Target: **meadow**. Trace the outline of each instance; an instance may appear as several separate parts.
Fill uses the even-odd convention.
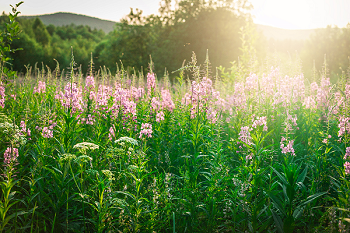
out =
[[[43,68],[29,69],[23,77],[2,82],[0,86],[0,149],[1,159],[0,232],[348,232],[349,226],[350,150],[348,146],[350,131],[349,112],[350,90],[349,77],[343,74],[334,85],[329,81],[326,68],[315,80],[308,81],[298,69],[266,66],[258,71],[240,75],[212,76],[208,68],[198,66],[193,58],[192,63],[179,71],[175,82],[170,82],[167,75],[157,78],[150,63],[148,74],[126,72],[122,66],[114,75],[104,69],[85,75],[72,68],[67,75],[58,68],[53,71]]]

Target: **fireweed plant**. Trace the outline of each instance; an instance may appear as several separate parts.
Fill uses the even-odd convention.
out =
[[[321,76],[319,80],[311,83],[300,74],[290,76],[274,66],[263,73],[251,73],[244,78],[228,83],[218,77],[212,79],[207,69],[203,71],[192,62],[189,67],[193,73],[186,82],[182,69],[176,82],[170,83],[168,77],[159,80],[152,71],[145,75],[129,74],[122,68],[114,75],[103,69],[96,73],[92,72],[86,77],[74,69],[74,58],[68,76],[59,70],[53,71],[36,68],[34,77],[29,69],[22,82],[0,83],[0,149],[1,161],[0,228],[2,232],[22,231],[29,232],[343,232],[349,231],[350,165],[350,118],[349,114],[350,84],[344,76],[337,84],[331,84],[327,76]]]

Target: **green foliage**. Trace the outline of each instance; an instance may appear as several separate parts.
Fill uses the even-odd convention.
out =
[[[14,8],[11,4],[10,6],[12,7],[12,12],[10,12],[8,18],[8,22],[6,22],[6,26],[4,30],[1,30],[0,35],[0,81],[4,80],[5,81],[7,80],[6,79],[15,75],[15,72],[11,71],[8,66],[9,63],[11,59],[9,56],[9,53],[13,53],[16,51],[22,49],[20,48],[11,48],[11,43],[12,45],[13,40],[18,39],[18,35],[20,31],[19,24],[16,20],[17,17],[20,12],[16,9],[24,2],[21,2],[17,3]]]

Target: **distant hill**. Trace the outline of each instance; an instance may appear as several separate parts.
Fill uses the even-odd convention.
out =
[[[268,39],[273,38],[271,39],[280,40],[284,40],[288,39],[293,40],[305,40],[309,38],[311,34],[315,31],[315,29],[297,30],[295,30],[283,29],[270,26],[257,24],[257,30],[261,31],[265,36]]]
[[[92,28],[101,29],[105,32],[108,33],[113,30],[115,26],[118,22],[106,20],[104,20],[97,18],[73,13],[61,12],[56,13],[42,15],[24,16],[20,16],[23,18],[32,18],[39,17],[45,25],[54,24],[52,25],[58,26],[74,24],[77,25],[87,25]],[[278,40],[283,40],[287,39],[296,40],[306,40],[313,33],[314,29],[304,30],[294,30],[282,29],[264,25],[257,24],[257,29],[261,31],[268,39],[271,38]]]
[[[98,18],[82,15],[71,13],[63,12],[59,12],[57,13],[41,15],[25,16],[19,16],[22,18],[36,18],[36,17],[40,18],[42,22],[46,25],[52,24],[56,26],[60,26],[73,24],[78,25],[87,25],[91,27],[93,29],[101,29],[105,32],[108,33],[114,29],[115,25],[117,22],[107,20],[103,20]]]

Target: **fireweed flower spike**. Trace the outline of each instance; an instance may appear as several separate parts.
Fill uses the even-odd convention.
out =
[[[295,156],[295,152],[293,147],[294,141],[295,140],[288,141],[290,142],[286,141],[288,140],[282,136],[281,142],[280,143],[280,147],[282,151],[283,154],[291,153],[291,155]],[[285,147],[285,142],[287,142],[289,142],[287,144]]]
[[[0,105],[3,109],[5,106],[5,95],[6,97],[5,92],[5,87],[4,87],[2,82],[0,80]]]
[[[349,162],[345,162],[344,164],[345,174],[349,175],[350,173],[350,163]]]
[[[150,74],[152,73],[148,73],[147,76],[147,91],[149,96],[152,92],[153,91],[155,91],[156,86],[156,82],[154,73]]]
[[[38,93],[45,93],[46,91],[46,83],[41,81],[40,82],[39,80],[38,85],[39,86],[35,87],[34,88],[33,94]]]
[[[15,162],[18,156],[18,150],[17,148],[13,148],[9,147],[5,150],[4,155],[4,160],[5,166],[9,166],[11,163]]]
[[[150,138],[151,137],[152,137],[153,130],[152,129],[152,125],[148,123],[142,123],[141,128],[141,129],[139,137],[141,139],[143,135],[144,135]]]

